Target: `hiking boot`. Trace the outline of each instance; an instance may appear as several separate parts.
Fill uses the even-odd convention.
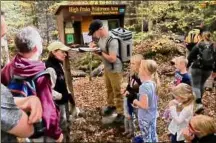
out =
[[[204,109],[203,106],[204,105],[200,103],[196,105],[195,112],[196,114],[200,114]]]
[[[124,117],[125,119],[124,115],[120,114],[118,114],[114,121],[116,123],[123,123],[124,125]]]
[[[104,116],[108,116],[112,114],[113,114],[113,113],[116,109],[116,107],[114,106],[107,106],[104,110],[103,114]]]

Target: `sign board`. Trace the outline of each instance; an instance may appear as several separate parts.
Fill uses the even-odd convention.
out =
[[[124,14],[125,12],[125,7],[113,6],[73,6],[69,7],[69,12],[75,14],[83,14],[83,13],[91,15],[117,15]]]
[[[67,44],[71,44],[74,43],[74,35],[72,34],[66,34],[66,42]]]
[[[65,28],[65,32],[66,34],[70,34],[74,33],[74,28]]]

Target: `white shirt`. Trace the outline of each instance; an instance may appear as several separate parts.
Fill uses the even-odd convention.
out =
[[[169,125],[168,128],[169,132],[173,134],[174,136],[177,132],[177,136],[176,139],[177,141],[181,141],[184,140],[184,135],[183,137],[182,129],[183,129],[187,127],[190,120],[193,116],[193,104],[192,103],[191,105],[184,107],[182,111],[181,112],[177,112],[176,110],[176,106],[171,106],[170,108],[170,112],[172,120]]]

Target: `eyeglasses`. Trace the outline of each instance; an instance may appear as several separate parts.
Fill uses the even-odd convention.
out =
[[[195,130],[192,126],[190,121],[189,123],[188,126],[189,127],[191,131],[195,132]]]

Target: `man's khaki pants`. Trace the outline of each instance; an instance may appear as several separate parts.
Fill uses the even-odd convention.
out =
[[[108,106],[115,106],[117,110],[117,112],[123,114],[123,98],[121,94],[121,87],[122,77],[122,73],[114,73],[109,71],[105,69],[104,73],[104,77],[107,90],[107,102]]]

